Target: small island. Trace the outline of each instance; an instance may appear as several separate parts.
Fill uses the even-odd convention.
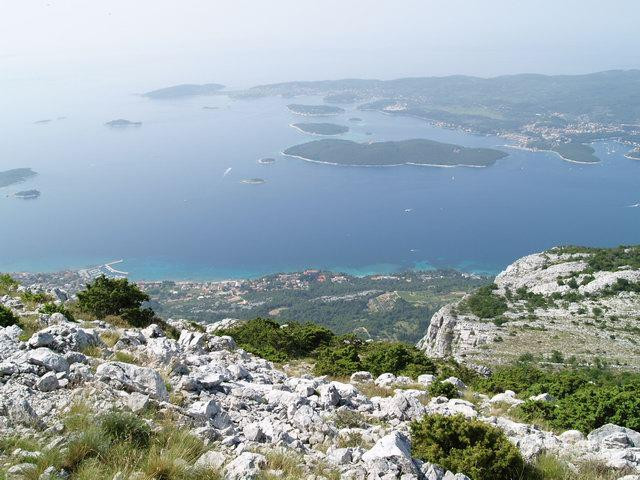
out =
[[[207,84],[182,84],[155,90],[142,94],[143,97],[154,99],[170,99],[187,97],[192,96],[212,95],[224,88],[224,85],[213,83]]]
[[[106,126],[111,127],[117,128],[128,127],[137,127],[142,125],[142,122],[138,122],[130,121],[126,119],[117,119],[105,123]]]
[[[359,143],[347,140],[329,139],[322,139],[291,147],[283,151],[284,155],[295,157],[314,162],[334,165],[357,166],[386,166],[415,165],[445,167],[463,166],[474,167],[486,167],[507,156],[503,151],[487,148],[470,148],[423,139],[416,139],[368,143]]]
[[[310,105],[294,104],[290,104],[286,106],[291,112],[298,115],[309,116],[329,116],[341,114],[345,112],[345,110],[339,107],[327,105]]]
[[[261,164],[265,165],[268,164],[272,164],[276,162],[275,158],[262,158],[258,160],[258,163]]]
[[[38,174],[30,168],[18,168],[4,171],[0,171],[0,188],[12,185],[18,183],[22,182]]]
[[[42,193],[38,190],[34,189],[29,189],[31,190],[20,191],[15,193],[14,196],[17,198],[28,200],[29,199],[34,199],[38,198],[41,194]]]
[[[264,179],[260,178],[251,178],[249,179],[245,179],[241,180],[241,183],[246,184],[254,185],[258,185],[266,183],[266,182]]]
[[[358,96],[354,93],[343,92],[345,93],[336,93],[325,96],[323,100],[328,103],[345,104],[350,104],[355,103],[358,98]]]
[[[307,133],[315,135],[322,135],[326,136],[343,134],[349,132],[349,127],[341,125],[329,123],[296,123],[290,125],[303,133]]]

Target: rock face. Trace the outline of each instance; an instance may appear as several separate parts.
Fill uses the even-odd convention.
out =
[[[562,352],[567,359],[573,355],[578,362],[592,360],[592,351],[597,351],[602,358],[612,363],[624,362],[632,367],[640,368],[640,351],[634,346],[640,339],[640,335],[631,329],[620,329],[627,322],[634,322],[640,309],[640,295],[631,288],[620,288],[620,282],[633,285],[640,283],[640,271],[623,266],[612,270],[598,270],[591,267],[588,261],[594,253],[563,253],[559,249],[520,258],[498,275],[495,280],[494,296],[503,300],[508,309],[498,316],[479,318],[468,305],[469,295],[460,301],[441,308],[432,318],[425,336],[416,345],[428,355],[439,357],[453,357],[471,364],[490,366],[511,362],[524,353],[548,357],[554,349]]]

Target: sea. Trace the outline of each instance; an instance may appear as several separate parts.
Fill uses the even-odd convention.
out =
[[[602,162],[595,164],[569,163],[553,153],[524,151],[508,146],[506,139],[435,127],[420,119],[357,111],[357,105],[347,105],[343,115],[315,119],[294,115],[285,107],[289,103],[321,104],[319,97],[233,99],[225,95],[151,101],[124,87],[110,88],[108,81],[94,87],[60,81],[53,89],[38,87],[31,92],[31,101],[9,95],[0,122],[0,170],[31,166],[39,175],[23,183],[0,189],[0,271],[52,271],[82,268],[122,259],[117,268],[137,280],[212,280],[254,277],[277,272],[318,268],[360,275],[418,269],[451,268],[493,275],[519,257],[562,244],[609,246],[640,243],[640,161],[623,157],[629,149],[612,141],[593,144]],[[291,122],[332,122],[350,126],[350,132],[336,137],[362,142],[423,138],[466,146],[500,148],[510,155],[488,168],[406,166],[388,167],[349,167],[318,164],[280,155],[286,147],[319,138],[291,128]],[[21,200],[11,196],[16,190],[39,189],[42,195],[37,200]],[[140,127],[110,128],[104,123],[120,118],[143,123]],[[241,183],[250,178],[264,178],[265,184]],[[259,158],[275,157],[275,164],[259,164]]]

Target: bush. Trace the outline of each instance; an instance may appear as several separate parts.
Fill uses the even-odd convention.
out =
[[[520,478],[526,466],[519,451],[507,438],[501,430],[474,419],[469,420],[460,415],[453,416],[429,415],[411,423],[412,454],[421,460],[434,463],[454,472],[463,472],[475,480],[509,480]]]
[[[135,415],[123,412],[111,412],[104,415],[100,418],[100,426],[106,437],[113,442],[128,442],[139,448],[146,448],[149,444],[151,433],[150,427],[141,419]]]
[[[497,317],[505,313],[508,308],[507,304],[502,297],[492,292],[498,288],[494,283],[480,288],[474,293],[471,296],[466,302],[472,313],[480,318],[490,318]]]
[[[0,327],[7,327],[18,323],[18,319],[16,315],[9,308],[4,306],[5,305],[0,305]]]
[[[62,305],[60,305],[50,302],[45,304],[41,307],[39,311],[44,314],[50,315],[56,313],[60,313],[65,316],[66,319],[70,321],[75,321],[73,313]]]
[[[293,322],[284,326],[272,320],[260,318],[256,318],[238,326],[216,332],[217,335],[230,335],[240,347],[250,352],[272,361],[281,362],[296,358],[309,357],[320,348],[329,345],[334,338],[334,334],[328,329],[311,323],[303,324]]]
[[[85,291],[78,292],[78,306],[83,310],[96,316],[101,319],[109,315],[114,315],[118,316],[141,308],[142,302],[150,300],[148,295],[140,290],[135,284],[130,284],[127,279],[110,279],[103,275],[86,285]]]
[[[607,423],[611,423],[640,431],[640,398],[638,394],[640,383],[633,383],[626,385],[602,386],[588,385],[568,396],[559,400],[554,414],[550,416],[552,425],[564,429],[576,429],[586,433]]]
[[[459,392],[457,388],[450,382],[437,381],[432,383],[429,387],[429,394],[433,397],[444,396],[450,399],[459,397]]]
[[[324,348],[318,351],[317,359],[314,368],[314,374],[319,375],[348,376],[357,371],[362,370],[357,346],[353,344],[346,343],[341,345]]]
[[[397,342],[371,342],[365,346],[361,355],[361,369],[370,372],[375,376],[388,372],[398,375],[403,375],[415,378],[422,374],[435,373],[436,367],[433,361],[417,348]]]

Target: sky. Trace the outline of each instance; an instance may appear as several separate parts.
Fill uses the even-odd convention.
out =
[[[0,75],[17,82],[23,79],[74,75],[78,79],[130,82],[151,88],[174,83],[214,81],[239,87],[278,81],[355,77],[388,79],[397,77],[460,74],[487,76],[527,72],[569,74],[621,68],[640,68],[638,19],[640,15],[639,0],[527,0],[259,0],[0,0]]]

